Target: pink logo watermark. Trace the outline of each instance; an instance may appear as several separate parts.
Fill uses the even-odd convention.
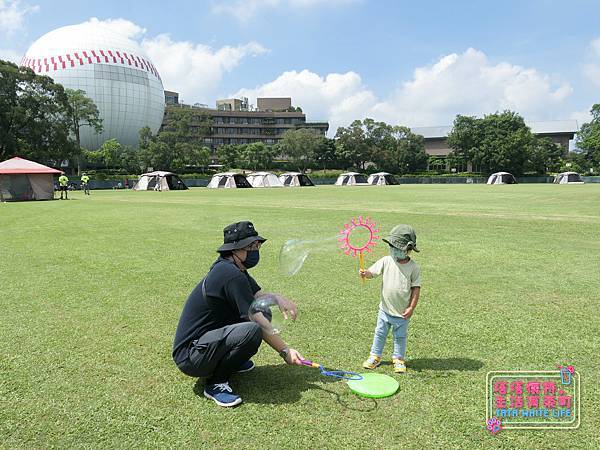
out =
[[[486,428],[495,436],[500,430],[521,429],[541,429],[578,428],[580,423],[580,378],[573,366],[557,366],[558,370],[550,371],[493,371],[488,373],[486,379]]]

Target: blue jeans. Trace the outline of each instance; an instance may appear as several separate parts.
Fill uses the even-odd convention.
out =
[[[371,354],[381,357],[390,328],[391,327],[393,336],[394,348],[392,357],[397,358],[404,359],[406,348],[407,334],[409,319],[405,319],[401,317],[392,316],[380,309],[378,315],[373,342],[371,350]]]

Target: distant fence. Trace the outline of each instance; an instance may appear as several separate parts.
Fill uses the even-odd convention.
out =
[[[487,177],[430,177],[424,176],[422,177],[395,177],[400,184],[483,184],[487,182]],[[125,189],[124,181],[112,180],[90,180],[90,189]],[[518,183],[553,183],[554,176],[533,176],[531,177],[516,177]],[[188,187],[205,187],[209,184],[209,179],[182,179]],[[316,177],[312,179],[315,185],[333,185],[337,178],[318,178]],[[600,176],[582,176],[584,183],[600,183]],[[78,180],[68,183],[80,189],[80,182]],[[132,188],[136,181],[129,180],[128,188]]]

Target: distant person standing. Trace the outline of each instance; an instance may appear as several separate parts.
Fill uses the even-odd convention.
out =
[[[59,181],[60,197],[61,201],[63,198],[63,191],[64,193],[65,199],[68,199],[68,184],[69,180],[67,176],[63,173],[59,178],[58,181]]]
[[[125,181],[124,185],[125,189],[129,189],[129,181],[127,177],[125,180]]]
[[[83,173],[81,179],[81,183],[83,191],[84,189],[84,194],[89,195],[90,195],[89,184],[90,177],[85,173]]]

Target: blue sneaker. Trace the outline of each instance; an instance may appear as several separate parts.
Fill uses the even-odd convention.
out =
[[[241,403],[242,401],[241,397],[235,394],[227,382],[223,383],[220,383],[209,385],[205,388],[204,392],[204,396],[214,401],[218,405],[224,407],[230,407],[235,406]]]
[[[255,368],[255,365],[253,361],[252,360],[248,360],[241,365],[236,372],[239,373],[247,372],[250,371]]]

